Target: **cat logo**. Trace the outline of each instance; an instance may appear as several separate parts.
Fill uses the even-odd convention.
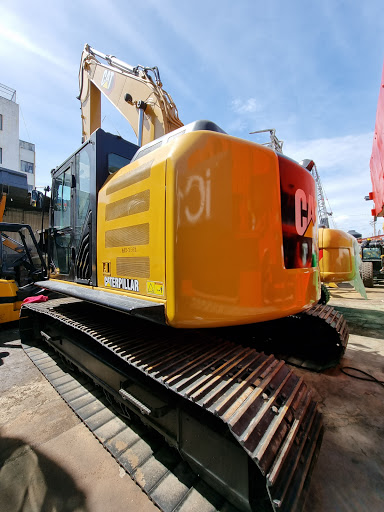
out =
[[[313,230],[316,220],[316,209],[314,197],[311,195],[307,196],[304,190],[300,189],[297,189],[295,195],[295,224],[296,230],[299,236],[303,236],[313,237]]]
[[[101,82],[101,86],[108,95],[112,90],[114,83],[114,72],[110,70],[105,70],[102,77]]]

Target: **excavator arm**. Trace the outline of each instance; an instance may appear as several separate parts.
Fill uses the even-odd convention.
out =
[[[143,145],[182,126],[176,106],[169,94],[163,89],[159,72],[157,67],[150,68],[141,66],[133,67],[114,57],[97,51],[86,44],[82,54],[79,75],[79,82],[82,117],[82,141],[87,140],[95,130],[101,127],[101,92],[112,103],[129,122],[138,138],[138,145]],[[101,58],[102,62],[97,57]]]

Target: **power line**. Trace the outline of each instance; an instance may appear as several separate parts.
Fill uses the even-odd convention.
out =
[[[21,106],[22,105],[19,105],[22,118],[23,118],[24,125],[28,136],[29,141],[31,141],[31,138],[27,127],[23,113]]]

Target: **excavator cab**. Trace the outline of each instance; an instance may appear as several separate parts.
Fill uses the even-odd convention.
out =
[[[135,144],[130,143],[121,138],[98,129],[85,143],[60,166],[53,171],[52,178],[52,203],[49,242],[52,267],[51,277],[58,279],[89,285],[96,284],[96,226],[97,196],[101,187],[107,180],[109,176],[131,161],[138,148]]]

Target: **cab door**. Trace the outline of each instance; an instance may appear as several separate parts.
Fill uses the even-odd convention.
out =
[[[83,284],[90,284],[91,277],[92,212],[90,200],[92,144],[86,144],[54,174],[52,192],[52,220],[51,237],[52,247],[51,252],[55,273],[53,277]]]
[[[69,279],[71,272],[71,250],[73,233],[72,190],[73,162],[69,161],[53,178],[52,195],[52,210],[50,235],[51,247],[50,253],[54,269],[54,277],[62,279]]]

